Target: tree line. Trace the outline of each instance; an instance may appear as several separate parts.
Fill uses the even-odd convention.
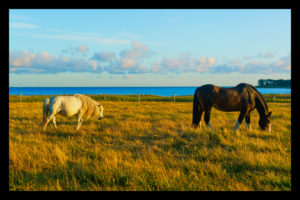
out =
[[[279,88],[286,87],[290,88],[291,86],[291,80],[286,80],[280,79],[276,80],[272,79],[260,79],[259,78],[257,87],[272,87],[277,88],[275,87]]]

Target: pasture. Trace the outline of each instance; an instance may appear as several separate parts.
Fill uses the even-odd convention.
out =
[[[88,191],[181,191],[291,191],[291,103],[278,103],[268,102],[269,109],[272,113],[272,133],[259,130],[258,122],[259,116],[256,110],[252,112],[251,119],[252,130],[246,134],[244,120],[241,126],[241,130],[233,133],[233,128],[240,112],[222,112],[213,108],[211,115],[211,125],[215,128],[213,132],[209,131],[202,121],[202,129],[195,129],[191,128],[192,116],[192,102],[136,101],[107,101],[98,100],[104,107],[104,114],[106,118],[102,122],[92,118],[88,121],[84,121],[79,131],[74,130],[77,118],[68,118],[58,115],[56,121],[58,129],[56,132],[53,124],[49,123],[46,131],[40,131],[40,125],[42,121],[42,101],[24,102],[10,101],[9,108],[9,190],[36,191],[71,191],[75,190]]]

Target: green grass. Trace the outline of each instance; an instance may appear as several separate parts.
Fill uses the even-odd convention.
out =
[[[215,132],[208,131],[203,122],[202,129],[191,129],[192,109],[192,102],[118,101],[100,101],[104,107],[104,114],[107,118],[102,123],[93,119],[84,122],[79,132],[74,131],[76,124],[76,117],[68,118],[57,116],[58,132],[50,122],[46,131],[40,131],[39,126],[42,121],[42,100],[35,102],[9,102],[9,190],[28,191],[124,191],[215,191],[291,191],[291,103],[268,103],[269,108],[272,112],[272,133],[261,131],[258,126],[259,117],[257,111],[253,111],[251,118],[252,131],[247,133],[243,122],[240,132],[233,132],[232,130],[239,113],[235,112],[227,113],[212,109],[211,122]]]

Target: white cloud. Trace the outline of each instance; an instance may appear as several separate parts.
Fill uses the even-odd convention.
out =
[[[286,73],[290,73],[291,69],[291,61],[290,54],[279,59],[270,61],[266,60],[254,59],[248,60],[234,59],[218,64],[216,58],[211,56],[207,57],[192,57],[187,53],[174,57],[163,58],[160,60],[153,60],[152,63],[145,64],[143,58],[148,57],[143,53],[150,51],[148,47],[138,42],[132,42],[131,48],[126,49],[118,56],[112,52],[95,52],[93,56],[87,59],[75,57],[62,56],[58,57],[52,55],[45,51],[36,54],[28,51],[10,51],[9,62],[10,73],[44,73],[73,72],[97,72],[95,73],[107,72],[111,74],[143,74],[147,73],[160,74],[178,74],[194,72],[195,73],[204,73],[225,74],[234,72],[244,74]],[[77,48],[84,52],[88,50],[85,45],[82,45]],[[70,52],[74,52],[75,48],[71,48]]]
[[[80,72],[97,71],[99,70],[93,61],[87,61],[83,59],[73,58],[68,57],[64,56],[56,57],[46,52],[43,52],[36,54],[26,51],[10,51],[9,62],[10,72],[17,73],[54,73],[70,71],[71,72]]]
[[[216,59],[214,57],[211,57],[207,58],[207,63],[209,67],[214,66],[216,63]]]
[[[155,62],[154,65],[153,65],[151,70],[153,71],[151,72],[158,72],[160,67],[160,62]]]
[[[124,58],[130,58],[139,59],[147,57],[155,53],[153,52],[155,51],[150,50],[147,46],[139,42],[135,41],[134,41],[130,44],[132,44],[132,47],[121,51],[120,56]]]
[[[25,50],[26,51],[20,52],[22,51],[17,51],[10,53],[9,58],[9,62],[11,66],[19,67],[24,66],[26,67],[31,65],[32,60],[35,58],[35,54],[29,52]]]
[[[156,73],[177,73],[196,72],[205,72],[209,71],[209,68],[214,67],[216,63],[216,58],[212,57],[205,57],[191,58],[188,54],[184,53],[186,54],[181,54],[177,57],[174,57],[164,58],[159,62],[155,62],[151,70]]]
[[[130,74],[134,74],[149,73],[151,70],[143,64],[143,59],[144,59],[154,54],[154,52],[145,45],[143,43],[135,41],[131,41],[131,47],[125,49],[120,52],[120,56],[116,56],[116,54],[112,52],[95,52],[92,58],[90,59],[96,60],[100,63],[105,64],[104,66],[104,70],[110,73],[117,74],[122,74],[126,73]]]
[[[76,50],[79,52],[84,53],[88,51],[88,49],[86,45],[82,45],[78,46]]]
[[[235,72],[243,74],[260,74],[281,73],[290,73],[291,68],[290,53],[287,57],[282,57],[278,60],[274,60],[270,61],[256,59],[248,60],[246,59],[244,62],[238,59],[232,60],[225,63],[224,64],[213,67],[209,72],[214,73],[230,73]]]
[[[137,62],[135,60],[131,59],[124,58],[126,59],[122,59],[121,62],[121,68],[123,69],[127,69],[137,66]]]
[[[196,59],[196,72],[204,72],[209,71],[208,67],[213,67],[216,63],[216,58],[212,57],[200,57]]]
[[[10,22],[9,25],[10,28],[26,29],[34,29],[38,28],[38,26],[33,24],[20,22]]]
[[[290,71],[291,69],[291,58],[290,53],[288,56],[282,57],[275,63],[275,66],[283,70],[287,70]]]
[[[29,33],[11,32],[10,35],[15,35],[20,36],[37,38],[48,39],[67,40],[75,41],[79,41],[96,43],[104,45],[112,46],[128,44],[130,43],[130,41],[125,39],[106,38],[98,34],[79,33],[75,32],[53,32],[53,30],[51,34],[43,34]]]
[[[265,59],[272,58],[274,57],[274,53],[270,51],[266,51],[265,53],[259,53],[255,55],[251,56],[244,56],[244,59],[248,60],[249,59]]]
[[[87,46],[82,44],[75,48],[74,49],[72,45],[71,45],[68,47],[62,50],[61,52],[64,53],[68,54],[72,56],[77,55],[77,56],[80,55],[86,56],[87,51],[89,50]]]
[[[95,70],[93,71],[97,70],[97,66],[98,66],[97,62],[94,60],[90,60],[89,62],[88,60],[88,65],[89,63],[92,67],[92,70]]]
[[[111,52],[95,52],[93,57],[91,58],[97,60],[101,62],[105,62],[112,61],[115,57],[116,59],[116,57],[115,53]]]
[[[44,51],[45,52],[42,52],[36,55],[34,61],[35,62],[38,64],[50,64],[50,61],[51,63],[54,59],[54,56]]]

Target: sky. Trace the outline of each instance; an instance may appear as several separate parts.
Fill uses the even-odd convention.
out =
[[[258,79],[291,79],[291,9],[286,9],[9,9],[9,87],[78,87],[143,86],[200,86],[204,84],[213,84],[221,86],[233,86],[242,82],[257,85]]]

